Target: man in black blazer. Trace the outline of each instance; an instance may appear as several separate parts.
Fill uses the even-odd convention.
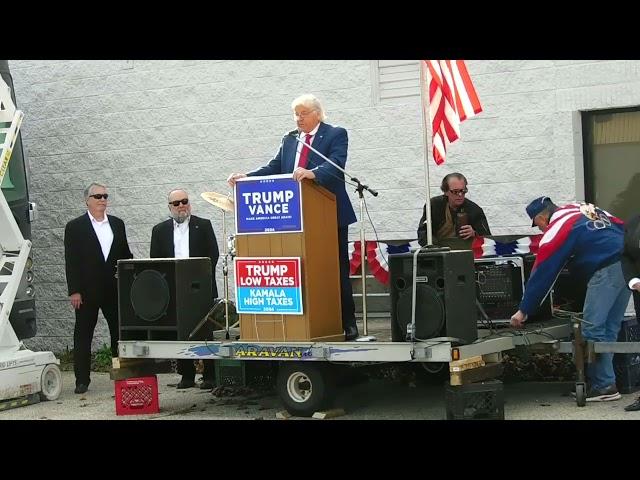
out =
[[[634,216],[625,223],[624,245],[621,259],[623,274],[628,286],[633,291],[634,304],[637,318],[640,322],[640,214]],[[640,396],[635,402],[624,408],[628,411],[636,411],[640,410]]]
[[[456,237],[470,241],[476,236],[487,236],[491,234],[485,214],[481,207],[467,198],[468,189],[466,177],[462,173],[455,172],[447,175],[443,178],[440,188],[444,194],[430,198],[432,234],[434,245],[447,239]],[[426,203],[417,229],[418,241],[421,246],[427,246]]]
[[[106,186],[93,182],[85,189],[84,196],[88,211],[67,223],[64,236],[66,276],[70,301],[75,311],[76,320],[74,330],[74,369],[76,381],[75,393],[81,394],[87,391],[90,379],[91,344],[100,308],[107,321],[110,333],[112,357],[118,356],[118,299],[116,274],[117,260],[122,259],[129,259],[133,257],[128,245],[124,223],[120,218],[106,214],[108,194]]]
[[[212,275],[212,299],[217,298],[217,288],[215,278],[215,269],[219,256],[217,241],[210,220],[191,215],[191,206],[187,192],[181,189],[171,190],[168,196],[168,204],[171,218],[153,226],[150,250],[150,258],[172,258],[209,257],[211,261]],[[182,377],[176,388],[181,389],[190,388],[195,385],[195,366],[193,360],[178,360],[178,371]],[[214,388],[215,374],[213,361],[205,359],[204,364],[203,381],[199,387],[203,389],[210,389]]]

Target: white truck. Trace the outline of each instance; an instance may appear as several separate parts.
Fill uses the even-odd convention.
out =
[[[0,189],[0,409],[37,402],[41,399],[56,400],[60,395],[62,388],[62,378],[59,367],[59,362],[51,351],[35,352],[26,348],[18,338],[9,318],[17,296],[33,294],[31,283],[32,275],[31,241],[24,238],[4,195]],[[23,113],[15,107],[9,86],[0,77],[0,184],[2,184],[8,169],[23,117]]]

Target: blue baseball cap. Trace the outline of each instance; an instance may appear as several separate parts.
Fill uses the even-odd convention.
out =
[[[534,221],[533,223],[533,219],[544,210],[549,203],[551,203],[551,199],[547,196],[543,196],[535,199],[528,204],[526,208],[527,215],[532,219],[532,227],[536,226]]]

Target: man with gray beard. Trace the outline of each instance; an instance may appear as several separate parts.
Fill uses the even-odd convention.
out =
[[[215,267],[219,257],[219,251],[216,238],[210,220],[192,215],[188,193],[182,189],[176,189],[169,192],[168,199],[168,206],[171,218],[158,224],[153,227],[150,250],[150,258],[174,258],[207,257],[211,258],[212,278],[212,299],[216,298],[218,294],[215,278]],[[195,387],[195,366],[193,360],[178,360],[178,371],[182,377],[176,388],[181,389]],[[213,361],[205,359],[204,364],[203,380],[200,389],[213,389],[215,380],[215,374]]]

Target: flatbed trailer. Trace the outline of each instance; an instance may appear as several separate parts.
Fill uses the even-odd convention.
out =
[[[430,339],[426,341],[404,342],[377,341],[363,342],[356,341],[342,342],[268,342],[233,340],[191,341],[129,340],[119,342],[119,359],[173,359],[263,361],[274,362],[278,367],[276,389],[286,409],[294,415],[308,416],[323,408],[331,398],[332,375],[338,366],[359,366],[389,363],[419,363],[428,368],[432,365],[446,366],[461,365],[466,360],[494,355],[523,346],[536,345],[550,351],[565,351],[559,346],[573,343],[560,341],[571,339],[574,330],[570,318],[555,318],[545,322],[529,325],[523,329],[503,329],[491,331],[479,329],[479,340],[467,345],[458,345],[447,339]],[[224,330],[217,335],[226,336]]]

